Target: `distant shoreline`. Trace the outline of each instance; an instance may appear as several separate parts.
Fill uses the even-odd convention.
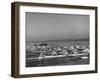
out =
[[[78,39],[72,40],[68,39],[70,40],[42,40],[38,41],[40,40],[34,41],[26,41],[26,43],[30,43],[39,42],[45,42],[52,41],[56,42],[59,41],[57,42],[62,41],[69,41],[67,42],[76,41],[89,41],[89,39]]]

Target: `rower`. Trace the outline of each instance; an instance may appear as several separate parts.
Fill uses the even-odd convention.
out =
[[[78,42],[77,45],[74,47],[77,49],[81,48],[80,47]]]
[[[68,55],[68,50],[67,52],[64,48],[62,54],[64,55]]]
[[[57,54],[54,50],[52,53],[52,56],[57,56]]]
[[[45,52],[41,52],[43,53],[40,53],[39,57],[45,57]]]

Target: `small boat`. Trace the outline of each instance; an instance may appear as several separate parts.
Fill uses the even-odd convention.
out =
[[[38,57],[40,60],[43,59],[50,59],[63,57],[67,57],[67,55],[62,55],[52,56],[53,55],[50,56]]]

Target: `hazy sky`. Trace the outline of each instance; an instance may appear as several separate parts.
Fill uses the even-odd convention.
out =
[[[41,13],[31,13],[27,12],[26,15],[26,41],[47,40],[54,40],[69,39],[89,39],[89,16],[87,15],[75,15],[67,14],[65,15],[61,14],[57,14]]]

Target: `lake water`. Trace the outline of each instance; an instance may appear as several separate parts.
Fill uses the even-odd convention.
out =
[[[89,59],[82,59],[78,58],[80,59],[77,58],[65,57],[60,57],[58,58],[46,59],[38,60],[40,59],[35,60],[37,59],[33,60],[33,59],[29,61],[26,62],[26,67],[36,67],[39,66],[37,67],[46,66],[51,66],[64,65],[82,65],[89,64]]]

